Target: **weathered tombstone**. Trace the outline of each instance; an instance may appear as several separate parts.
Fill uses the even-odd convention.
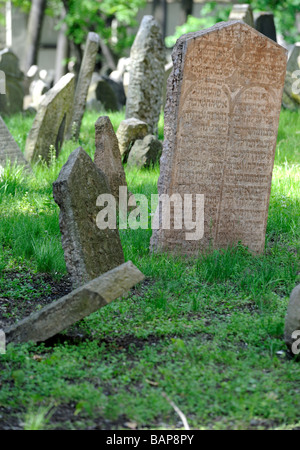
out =
[[[0,167],[5,166],[7,161],[10,161],[11,164],[15,164],[21,165],[25,167],[27,171],[32,171],[29,165],[25,159],[23,154],[13,137],[9,131],[5,123],[0,116]]]
[[[159,25],[152,16],[144,16],[132,47],[130,55],[131,63],[130,75],[126,107],[126,118],[134,117],[147,123],[149,127],[149,133],[157,135],[157,129],[162,103],[164,72],[164,68],[166,60],[165,51],[162,36]]]
[[[97,110],[112,111],[117,111],[121,110],[124,106],[126,101],[124,90],[122,83],[118,83],[108,77],[104,76],[94,73],[88,92],[87,101],[87,105],[89,109],[91,109],[96,106]],[[100,108],[97,106],[100,105]]]
[[[112,301],[128,293],[128,291],[138,283],[144,280],[144,275],[129,261],[117,267],[95,279],[58,300],[48,305],[39,311],[22,320],[16,324],[4,330],[5,332],[6,343],[40,342],[47,340],[80,320],[112,302]],[[0,354],[1,352],[1,341],[0,343]]]
[[[272,13],[264,12],[260,12],[255,18],[255,29],[261,33],[268,37],[274,41],[277,42],[276,29],[274,20],[274,16]]]
[[[158,162],[161,155],[162,149],[162,143],[153,135],[147,135],[144,139],[140,140],[136,140],[130,151],[127,163],[128,167],[132,167],[134,166],[140,168],[144,167],[146,168],[151,166]]]
[[[248,4],[237,4],[235,5],[234,5],[231,11],[229,18],[229,20],[242,20],[242,21],[250,26],[254,27],[253,11],[252,10],[251,6]]]
[[[5,50],[0,51],[0,70],[4,72],[5,76],[6,84],[6,91],[5,95],[0,95],[0,114],[5,115],[10,115],[21,112],[23,108],[24,89],[23,84],[24,76],[19,67],[19,62],[18,58],[14,53],[7,49],[3,49]]]
[[[45,95],[45,97],[40,104],[38,112],[36,116],[32,127],[27,137],[25,149],[25,156],[28,161],[35,162],[40,158],[48,163],[49,159],[50,146],[54,146],[56,151],[56,156],[58,156],[64,140],[66,130],[68,129],[71,119],[71,113],[74,95],[74,74],[68,73],[51,89]]]
[[[292,110],[298,110],[300,107],[300,86],[298,81],[300,73],[294,73],[300,70],[300,42],[295,44],[287,64],[287,69],[283,94],[282,103],[285,108]]]
[[[181,229],[162,230],[162,217],[159,217],[159,229],[154,230],[151,242],[153,250],[167,250],[184,254],[196,254],[203,249],[222,248],[241,242],[254,252],[262,252],[264,248],[269,200],[283,86],[286,67],[286,50],[241,21],[220,23],[209,29],[185,35],[178,40],[173,52],[174,69],[168,81],[168,92],[165,113],[165,140],[160,165],[161,170],[158,185],[158,194],[179,194],[184,202],[184,194],[193,194],[193,211],[195,212],[195,194],[204,195],[204,236],[198,240],[187,240],[185,223]],[[264,64],[259,64],[263,58]]]
[[[126,187],[127,186],[125,174],[121,159],[119,147],[117,138],[110,120],[108,116],[101,116],[95,124],[95,136],[96,148],[94,160],[94,164],[105,174],[109,182],[112,195],[119,201],[119,187],[122,186]]]
[[[116,134],[119,144],[120,153],[124,161],[126,162],[128,157],[129,152],[132,145],[137,139],[143,139],[148,133],[148,125],[144,122],[135,118],[130,118],[122,121],[119,126]]]
[[[60,228],[62,236],[62,241],[67,269],[70,275],[74,287],[77,287],[99,276],[124,262],[124,257],[118,230],[109,228],[102,230],[97,227],[96,219],[100,209],[97,205],[98,195],[111,193],[107,179],[103,172],[96,167],[87,153],[79,146],[70,156],[67,162],[63,167],[57,180],[53,185],[53,191],[54,199],[60,208]]]
[[[78,140],[82,120],[86,105],[87,96],[92,76],[95,66],[97,53],[98,53],[100,38],[96,33],[88,32],[84,54],[82,61],[75,93],[72,118],[70,124],[67,134],[67,138],[71,138],[73,136]]]
[[[285,321],[284,339],[287,346],[291,350],[296,338],[300,338],[300,284],[293,289],[293,290],[290,296],[290,300]],[[298,336],[293,335],[298,330]]]

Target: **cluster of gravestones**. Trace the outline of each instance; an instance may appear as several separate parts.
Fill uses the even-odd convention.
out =
[[[165,138],[160,164],[161,170],[158,185],[159,194],[205,194],[203,239],[191,241],[185,239],[186,229],[163,229],[160,216],[158,229],[154,230],[151,240],[151,251],[191,255],[213,248],[223,248],[241,242],[254,252],[264,251],[266,227],[279,118],[286,73],[287,55],[285,49],[241,20],[230,20],[205,30],[182,36],[175,45],[172,56],[172,72],[168,80],[165,113]],[[53,187],[54,198],[60,208],[60,226],[66,263],[75,291],[7,330],[8,341],[44,340],[114,299],[144,277],[130,262],[125,264],[118,229],[101,229],[97,227],[97,197],[102,194],[112,194],[118,199],[119,186],[127,186],[122,161],[142,160],[144,165],[150,164],[152,154],[158,155],[161,150],[156,138],[158,120],[161,108],[165,58],[158,25],[151,16],[145,15],[131,52],[131,69],[125,120],[120,126],[116,136],[108,117],[100,117],[95,125],[96,154],[93,162],[82,148],[77,148],[70,156]],[[64,136],[78,136],[97,52],[98,38],[94,33],[89,33],[82,67],[74,94],[74,76],[68,73],[45,96],[27,140],[25,156],[33,162],[41,157],[47,161],[49,145],[54,145],[58,153]],[[299,289],[292,296],[286,321],[286,343],[291,347],[290,332],[300,328],[300,298]]]

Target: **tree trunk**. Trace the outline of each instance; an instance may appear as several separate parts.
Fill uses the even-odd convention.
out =
[[[59,31],[57,42],[56,56],[55,77],[55,84],[59,81],[61,77],[67,73],[67,64],[63,62],[69,57],[69,42],[66,33],[67,27],[65,23],[63,23]],[[65,19],[66,11],[64,10],[61,15],[61,20]]]
[[[24,68],[26,73],[31,66],[37,64],[39,46],[44,16],[47,0],[32,0],[32,4],[30,12],[27,30],[27,37],[25,63]]]

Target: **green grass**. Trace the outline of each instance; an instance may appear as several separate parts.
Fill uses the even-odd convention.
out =
[[[8,346],[6,355],[0,356],[0,408],[10,408],[11,416],[22,422],[25,429],[53,429],[55,412],[68,408],[72,411],[62,423],[61,427],[75,429],[94,427],[98,423],[109,428],[126,428],[125,422],[135,422],[138,428],[177,429],[183,426],[164,393],[184,412],[191,427],[200,429],[295,428],[300,425],[299,392],[300,363],[287,357],[282,336],[289,293],[299,281],[300,179],[300,114],[282,111],[281,115],[271,194],[265,253],[259,256],[252,255],[241,246],[189,259],[149,253],[150,230],[124,230],[120,232],[126,260],[132,260],[147,277],[147,282],[136,289],[132,295],[118,300],[81,321],[77,326],[86,338],[75,343],[67,340],[52,347],[30,345]],[[22,174],[19,169],[7,168],[0,182],[0,297],[14,299],[16,305],[30,297],[30,279],[34,273],[47,272],[58,278],[66,273],[58,222],[58,209],[52,198],[52,184],[70,153],[80,144],[92,157],[94,153],[94,124],[99,114],[85,113],[79,144],[67,141],[58,160],[52,159],[50,167],[38,166],[34,168],[35,178]],[[159,167],[149,170],[126,170],[128,186],[133,193],[156,194]],[[19,116],[6,121],[22,149],[33,119]],[[6,281],[5,274],[12,270],[21,272],[22,282],[16,280]],[[123,113],[109,115],[115,128],[123,118]],[[42,284],[31,296],[37,304],[39,296],[47,287]],[[163,137],[161,117],[159,136]]]

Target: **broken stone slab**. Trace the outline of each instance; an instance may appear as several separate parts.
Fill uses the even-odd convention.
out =
[[[125,262],[118,229],[100,229],[97,225],[97,217],[101,209],[101,205],[97,206],[97,198],[103,194],[111,194],[107,178],[103,172],[95,165],[87,153],[80,147],[71,153],[67,162],[63,167],[56,182],[53,183],[53,193],[54,199],[60,208],[60,215],[59,220],[65,259],[67,268],[72,280],[73,287],[76,288]]]
[[[42,342],[52,337],[58,333],[110,303],[114,300],[128,293],[128,291],[138,283],[144,280],[144,275],[129,261],[117,267],[84,285],[58,300],[48,305],[41,310],[33,314],[14,325],[4,330],[7,344],[12,342],[17,343],[22,343],[30,341],[35,342]]]
[[[162,151],[162,143],[153,135],[148,135],[142,140],[136,140],[130,151],[127,163],[128,167],[136,167],[140,168],[144,167],[146,168],[151,166],[155,164],[159,159],[161,155]]]
[[[88,32],[84,54],[76,87],[74,100],[72,117],[67,134],[67,138],[73,137],[77,140],[79,136],[82,120],[84,114],[88,92],[94,70],[100,42],[100,37],[95,32]]]
[[[293,337],[293,333],[296,331],[300,331],[300,285],[299,283],[293,290],[290,296],[290,300],[287,311],[285,322],[284,339],[287,346],[292,351],[292,346],[295,341],[297,337]],[[298,337],[300,338],[300,332]]]
[[[120,124],[116,134],[118,139],[120,152],[124,162],[126,162],[130,151],[130,149],[134,142],[138,139],[143,139],[148,133],[148,127],[147,123],[133,117],[131,117],[122,121]]]
[[[8,160],[12,165],[16,163],[17,165],[24,166],[27,172],[32,172],[30,167],[18,145],[11,134],[1,116],[0,117],[0,167],[5,167]]]
[[[53,146],[56,152],[56,157],[58,157],[65,137],[65,133],[69,126],[71,120],[71,116],[74,94],[74,74],[68,73],[60,79],[60,80],[53,88],[46,92],[45,96],[40,105],[32,127],[27,137],[25,149],[25,156],[28,161],[33,162],[37,162],[40,158],[49,163],[50,157],[50,147]]]
[[[119,187],[123,186],[127,187],[125,172],[122,164],[118,141],[111,122],[108,116],[100,116],[95,125],[95,138],[96,148],[94,160],[94,164],[105,174],[108,179],[112,194],[119,202]]]

